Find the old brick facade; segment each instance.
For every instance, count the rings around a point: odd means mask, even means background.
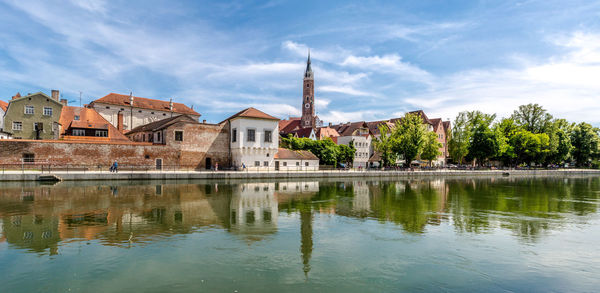
[[[0,164],[19,164],[25,156],[37,162],[58,165],[85,165],[91,168],[98,165],[107,166],[116,161],[122,166],[126,165],[145,166],[156,166],[159,158],[162,168],[171,168],[177,166],[201,170],[211,166],[206,166],[207,158],[211,158],[211,162],[218,162],[222,167],[230,166],[229,141],[229,131],[225,128],[226,124],[217,125],[211,124],[192,124],[190,125],[173,125],[173,131],[165,131],[166,140],[173,142],[169,144],[160,144],[128,142],[96,142],[45,140],[0,140]],[[175,128],[184,132],[184,141],[174,141]]]

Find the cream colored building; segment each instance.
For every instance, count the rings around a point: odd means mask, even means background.
[[[183,104],[167,101],[137,97],[131,95],[126,95],[111,93],[90,103],[90,107],[94,109],[115,127],[126,131],[145,124],[171,117],[184,114],[198,120],[201,115],[189,107]]]

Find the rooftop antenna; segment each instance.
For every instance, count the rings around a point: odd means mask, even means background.
[[[82,91],[79,91],[79,97],[80,107],[82,107]]]

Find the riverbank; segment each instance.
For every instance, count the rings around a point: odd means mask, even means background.
[[[146,172],[142,171],[126,171],[115,173],[104,171],[73,171],[67,172],[63,171],[44,173],[32,171],[6,171],[0,175],[0,181],[37,181],[54,177],[64,181],[103,180],[182,180],[205,179],[242,179],[321,178],[350,178],[354,177],[367,178],[400,178],[469,176],[559,176],[582,175],[600,175],[600,170],[580,169],[566,169],[564,170],[487,170],[483,171],[465,170],[443,170],[421,171],[317,171],[279,172],[273,171],[269,172],[203,171],[199,172],[193,171],[176,171],[170,172],[150,171]]]

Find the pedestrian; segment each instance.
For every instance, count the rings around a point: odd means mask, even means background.
[[[218,171],[218,162],[216,162],[215,165],[215,171]]]
[[[245,170],[246,168],[245,164],[243,162],[242,164],[242,170]]]
[[[118,171],[118,165],[117,161],[115,161],[112,166],[111,169],[113,170],[110,172],[114,172],[117,173]]]

